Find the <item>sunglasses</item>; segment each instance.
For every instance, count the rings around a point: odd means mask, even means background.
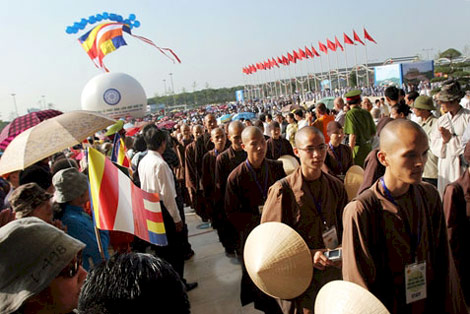
[[[59,276],[67,278],[71,278],[75,277],[78,272],[80,267],[82,264],[82,254],[80,251],[71,262],[60,272]]]

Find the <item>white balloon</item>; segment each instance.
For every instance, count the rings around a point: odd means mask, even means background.
[[[135,118],[139,118],[145,115],[147,108],[147,98],[144,89],[136,79],[125,73],[105,73],[93,77],[85,86],[82,92],[81,99],[81,106],[83,110],[88,110],[100,112],[113,118],[117,118],[130,116]]]

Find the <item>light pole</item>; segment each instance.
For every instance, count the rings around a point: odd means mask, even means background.
[[[173,73],[169,73],[170,78],[171,82],[172,89],[173,99],[173,105],[176,105],[175,97],[175,93],[173,79]]]
[[[432,48],[423,48],[422,51],[425,51],[427,54],[427,60],[431,59],[430,58],[429,55],[429,52],[435,50]]]
[[[47,109],[46,106],[45,95],[41,95],[43,104],[43,109]]]
[[[164,87],[164,96],[168,95],[167,94],[166,81],[166,80],[167,79],[163,79]]]
[[[17,118],[19,116],[17,108],[16,97],[15,98],[16,94],[14,93],[12,93],[11,96],[13,97],[13,101],[15,109],[16,114]]]

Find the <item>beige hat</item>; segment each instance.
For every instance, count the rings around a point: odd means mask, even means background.
[[[358,191],[364,179],[364,171],[361,167],[357,165],[354,165],[350,167],[345,176],[344,183],[348,196],[348,201],[350,201],[355,197],[356,197]]]
[[[65,203],[73,200],[80,196],[88,190],[88,180],[87,176],[79,172],[75,167],[60,170],[53,176],[52,181],[55,188],[55,199],[57,203]]]
[[[277,159],[283,163],[283,167],[286,174],[287,175],[291,174],[293,172],[299,167],[299,163],[297,159],[294,156],[290,155],[284,155],[280,157]]]
[[[305,242],[299,234],[293,229],[285,224],[277,222],[267,222],[256,227],[249,235],[246,241],[244,251],[244,260],[246,268],[250,277],[259,289],[271,296],[283,299],[292,299],[302,294],[309,286],[311,282],[313,273],[313,264],[310,250]]]
[[[326,314],[335,313],[339,314],[343,313],[352,314],[389,314],[389,312],[385,306],[371,293],[369,291],[354,283],[346,281],[336,280],[328,283],[321,288],[316,298],[314,310],[316,314]]]
[[[443,83],[441,88],[439,92],[436,97],[438,101],[446,102],[450,102],[459,100],[465,96],[465,92],[461,89],[460,83],[456,80],[455,80],[451,78],[443,82]]]

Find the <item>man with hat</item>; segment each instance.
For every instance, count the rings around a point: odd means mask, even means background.
[[[35,183],[28,183],[17,187],[10,196],[9,201],[17,219],[33,216],[39,218],[48,223],[52,223],[53,219],[53,214],[52,205],[50,200],[53,195],[48,193]]]
[[[463,151],[462,136],[470,121],[470,110],[463,108],[459,103],[464,94],[459,84],[456,80],[450,79],[443,83],[441,89],[436,98],[445,114],[439,118],[431,134],[431,150],[438,158],[438,189],[441,196],[442,196],[446,185],[456,180],[463,174],[465,167],[465,163],[462,156]]]
[[[296,134],[296,144],[295,153],[300,158],[301,166],[290,175],[274,184],[269,190],[261,219],[262,223],[273,221],[285,223],[297,231],[307,244],[312,253],[312,257],[315,269],[312,281],[308,289],[300,296],[292,300],[280,300],[284,313],[313,313],[313,308],[316,296],[321,287],[330,280],[341,280],[341,262],[331,262],[323,253],[329,249],[335,249],[341,244],[342,234],[342,215],[343,209],[347,203],[347,194],[343,184],[339,179],[322,171],[322,167],[326,156],[327,148],[322,132],[314,127],[305,127]]]
[[[432,110],[436,110],[431,97],[423,95],[419,96],[414,100],[412,109],[416,117],[419,118],[419,124],[427,134],[429,140],[430,142],[432,130],[438,119],[433,115]],[[438,170],[437,168],[438,158],[433,153],[430,149],[428,152],[428,159],[424,169],[423,176],[423,181],[430,183],[437,187]],[[431,142],[429,144],[431,147]]]
[[[35,217],[28,217],[13,221],[0,228],[0,313],[54,313],[61,314],[70,313],[77,307],[79,294],[87,273],[81,266],[82,257],[81,253],[84,248],[85,244],[71,237],[59,229]]]
[[[365,159],[368,154],[372,149],[370,141],[376,132],[375,124],[369,112],[361,108],[361,90],[352,90],[345,95],[347,102],[351,109],[346,114],[344,128],[344,133],[349,135],[349,145],[353,152],[354,164],[362,167]]]
[[[86,244],[83,254],[83,264],[85,269],[88,270],[93,266],[101,262],[102,258],[97,241],[93,222],[91,217],[85,212],[84,207],[89,200],[89,190],[87,177],[75,168],[66,168],[58,172],[53,176],[52,181],[55,188],[55,200],[60,206],[62,210],[59,218],[63,224],[67,227],[67,233],[71,236],[81,241]],[[107,231],[100,231],[100,238],[105,259],[109,257],[108,251],[109,239],[109,235]]]

